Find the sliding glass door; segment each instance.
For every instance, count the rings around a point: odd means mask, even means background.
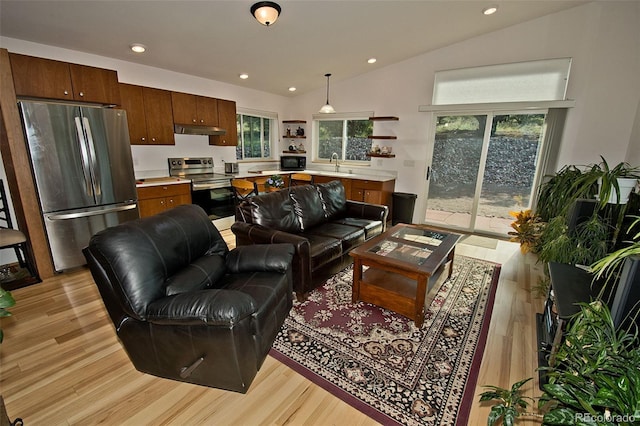
[[[522,112],[495,112],[448,115],[434,115],[435,133],[428,178],[425,218],[425,224],[493,235],[506,235],[513,219],[508,212],[530,208],[535,183],[541,166],[541,152],[546,111],[539,110]]]

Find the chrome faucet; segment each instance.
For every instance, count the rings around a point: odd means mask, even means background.
[[[337,153],[335,152],[333,152],[330,158],[330,162],[332,162],[335,157],[336,162],[335,165],[335,172],[339,172],[339,166],[340,168],[339,161],[339,157]]]

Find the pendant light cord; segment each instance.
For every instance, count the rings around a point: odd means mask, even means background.
[[[326,104],[329,105],[329,79],[331,75],[330,72],[329,74],[325,74],[325,77],[327,77],[327,97]]]

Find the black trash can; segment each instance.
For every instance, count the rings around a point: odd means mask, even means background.
[[[392,195],[392,224],[395,225],[398,223],[404,223],[408,224],[412,223],[413,213],[414,213],[415,201],[418,195],[411,193],[394,192]]]

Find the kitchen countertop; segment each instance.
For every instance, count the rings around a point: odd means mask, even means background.
[[[136,186],[137,188],[154,186],[180,184],[188,183],[192,182],[188,179],[173,177],[165,176],[167,177],[156,177],[150,178],[136,179]]]
[[[338,178],[343,178],[384,182],[397,179],[392,175],[372,175],[360,173],[356,173],[338,172],[322,170],[284,171],[271,169],[267,170],[254,170],[242,172],[229,176],[229,179],[238,178],[247,178],[261,176],[270,176],[276,174],[284,175],[296,173],[305,173],[320,176],[330,176]],[[136,188],[164,185],[191,183],[189,179],[165,176],[163,177],[156,177],[136,179]]]
[[[344,178],[377,181],[383,182],[397,179],[396,176],[390,175],[376,175],[360,173],[355,173],[339,172],[323,170],[311,170],[309,169],[301,171],[282,171],[274,169],[262,170],[255,169],[239,173],[234,176],[236,178],[241,178],[261,176],[270,176],[276,174],[284,175],[296,173],[304,173],[312,175],[325,176],[331,176],[339,178]]]

